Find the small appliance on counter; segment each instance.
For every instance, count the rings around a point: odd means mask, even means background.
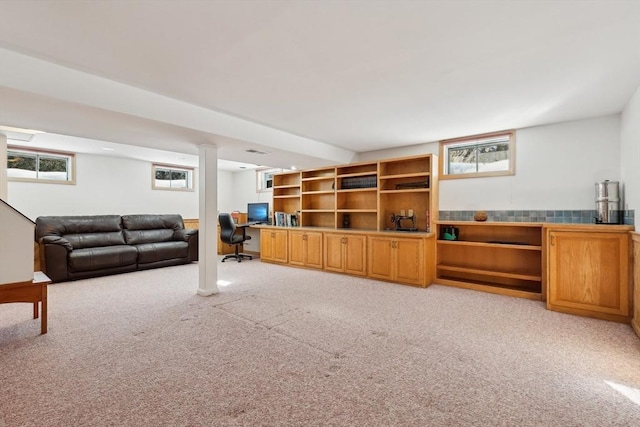
[[[596,215],[594,219],[596,224],[620,224],[622,216],[620,210],[619,187],[619,182],[606,180],[595,184],[596,196]]]

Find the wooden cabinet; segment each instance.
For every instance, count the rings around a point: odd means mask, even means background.
[[[260,230],[260,258],[264,261],[280,263],[288,263],[288,243],[287,239],[288,233],[286,229],[265,228]]]
[[[394,236],[383,236],[375,235],[368,238],[368,273],[370,277],[391,281],[420,286],[425,286],[425,242],[423,238],[413,238]]]
[[[328,271],[364,276],[367,274],[366,254],[367,248],[367,236],[359,234],[332,233],[328,232],[324,234],[324,268]]]
[[[437,242],[436,269],[436,283],[446,285],[538,300],[543,299],[542,286],[542,224],[528,223],[443,221],[437,223],[437,232],[440,237]],[[442,240],[445,226],[458,228],[457,240]]]
[[[323,266],[323,253],[322,249],[323,243],[323,236],[322,232],[302,230],[289,230],[288,234],[289,254],[289,264],[293,265],[309,267],[321,269]]]
[[[634,282],[633,313],[632,325],[637,335],[640,337],[640,233],[634,232],[632,233],[633,251],[634,255],[633,260],[633,272]]]
[[[545,226],[547,236],[548,294],[547,305],[548,309],[586,316],[628,323],[631,316],[630,250],[630,226],[589,225],[561,226]]]

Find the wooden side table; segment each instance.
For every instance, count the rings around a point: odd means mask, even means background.
[[[34,279],[30,281],[12,283],[8,284],[0,285],[0,304],[5,303],[10,303],[19,302],[28,303],[33,302],[33,307],[34,319],[39,318],[39,303],[41,303],[41,334],[47,334],[47,285],[52,281],[43,273],[38,271],[34,273]]]

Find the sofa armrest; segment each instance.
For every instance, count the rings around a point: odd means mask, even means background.
[[[182,240],[188,242],[189,248],[189,259],[191,262],[198,261],[198,252],[199,248],[198,239],[198,229],[179,229],[174,232],[174,240]]]
[[[40,244],[49,245],[57,245],[61,246],[65,248],[67,252],[72,252],[73,248],[72,244],[66,239],[62,237],[58,236],[45,236],[40,239]]]
[[[188,242],[193,236],[197,237],[198,233],[198,229],[179,229],[174,232],[174,240],[182,240]]]
[[[68,280],[68,253],[73,250],[73,246],[68,240],[58,236],[45,236],[39,240],[40,259],[41,267],[44,273],[54,282],[59,282]]]

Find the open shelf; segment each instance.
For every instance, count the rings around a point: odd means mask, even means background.
[[[542,299],[542,225],[534,223],[507,223],[456,221],[437,221],[437,234],[442,237],[445,227],[456,227],[459,240],[437,240],[436,283],[536,299]]]

